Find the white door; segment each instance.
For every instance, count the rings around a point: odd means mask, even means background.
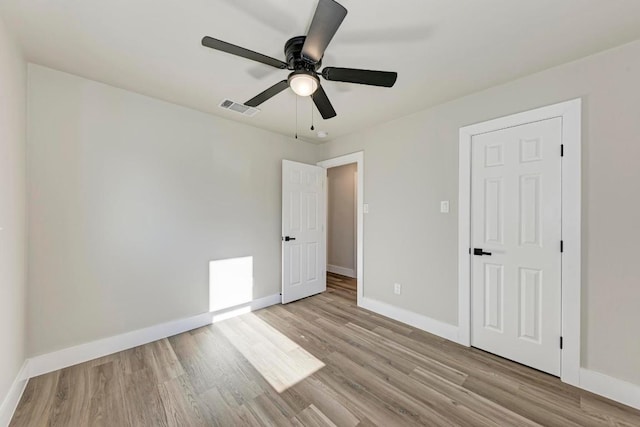
[[[560,117],[474,136],[472,140],[472,249],[472,313],[471,344],[476,347],[554,375],[560,376],[561,298],[561,163],[562,122]]]
[[[326,291],[326,265],[325,220],[326,216],[324,191],[326,178],[326,169],[316,166],[283,160],[282,203],[282,304],[287,303],[322,292]]]

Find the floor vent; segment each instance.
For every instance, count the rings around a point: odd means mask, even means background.
[[[219,105],[219,107],[225,109],[230,110],[249,117],[252,117],[261,111],[259,109],[247,106],[227,99],[224,99]]]

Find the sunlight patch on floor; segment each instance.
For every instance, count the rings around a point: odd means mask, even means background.
[[[217,324],[217,326],[230,341],[276,391],[280,393],[311,375],[326,365],[287,337],[253,314],[249,313]]]

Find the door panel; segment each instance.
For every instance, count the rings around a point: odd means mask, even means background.
[[[492,329],[498,332],[503,332],[503,326],[504,308],[503,287],[504,271],[502,265],[499,265],[486,263],[484,266],[485,271],[484,278],[484,324],[485,328]]]
[[[316,166],[283,160],[282,217],[282,302],[286,303],[319,293],[326,290],[326,250],[324,226],[325,222],[325,207],[324,184],[326,177],[326,169]],[[285,236],[291,240],[286,241]]]
[[[536,343],[540,344],[540,327],[542,319],[540,295],[541,297],[541,271],[527,268],[520,268],[519,283],[520,302],[519,319],[519,338],[530,340]]]
[[[562,122],[560,117],[474,136],[472,142],[472,247],[481,249],[490,255],[472,256],[472,345],[488,351],[555,375],[560,375],[561,295],[561,160],[560,153]]]
[[[541,247],[540,232],[541,225],[540,222],[540,175],[535,175],[525,175],[520,177],[519,196],[520,194],[520,216],[519,220],[520,228],[520,245],[523,246],[531,245]]]
[[[484,228],[485,232],[484,244],[497,244],[501,245],[503,241],[503,192],[502,178],[490,178],[485,180],[484,202],[485,210],[484,214],[485,220]]]

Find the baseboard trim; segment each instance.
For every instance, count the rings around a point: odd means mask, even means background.
[[[7,427],[11,420],[28,382],[28,377],[27,373],[28,369],[28,361],[25,361],[22,366],[10,388],[0,407],[0,427]]]
[[[376,300],[369,298],[363,296],[360,306],[366,309],[409,325],[451,341],[458,342],[459,333],[458,332],[458,327],[435,319]]]
[[[280,293],[257,299],[245,304],[214,312],[209,312],[182,319],[172,321],[106,338],[97,340],[30,358],[27,362],[27,372],[28,378],[37,376],[135,347],[191,330],[246,313],[280,303],[281,299]]]
[[[580,388],[584,389],[591,392],[608,398],[634,408],[640,410],[640,385],[633,384],[586,368],[580,368]]]
[[[28,360],[28,373],[31,378],[91,360],[121,351],[204,326],[211,323],[211,313],[204,313],[192,317],[176,320],[110,337],[97,340],[33,357]]]
[[[254,311],[274,305],[281,304],[282,300],[281,294],[278,293],[265,297],[254,300],[250,303],[238,305],[224,310],[220,310],[209,314],[211,315],[211,323],[215,323],[250,312]]]
[[[343,267],[334,265],[327,265],[327,271],[333,273],[352,278],[356,278],[357,276],[355,270],[353,269]]]

